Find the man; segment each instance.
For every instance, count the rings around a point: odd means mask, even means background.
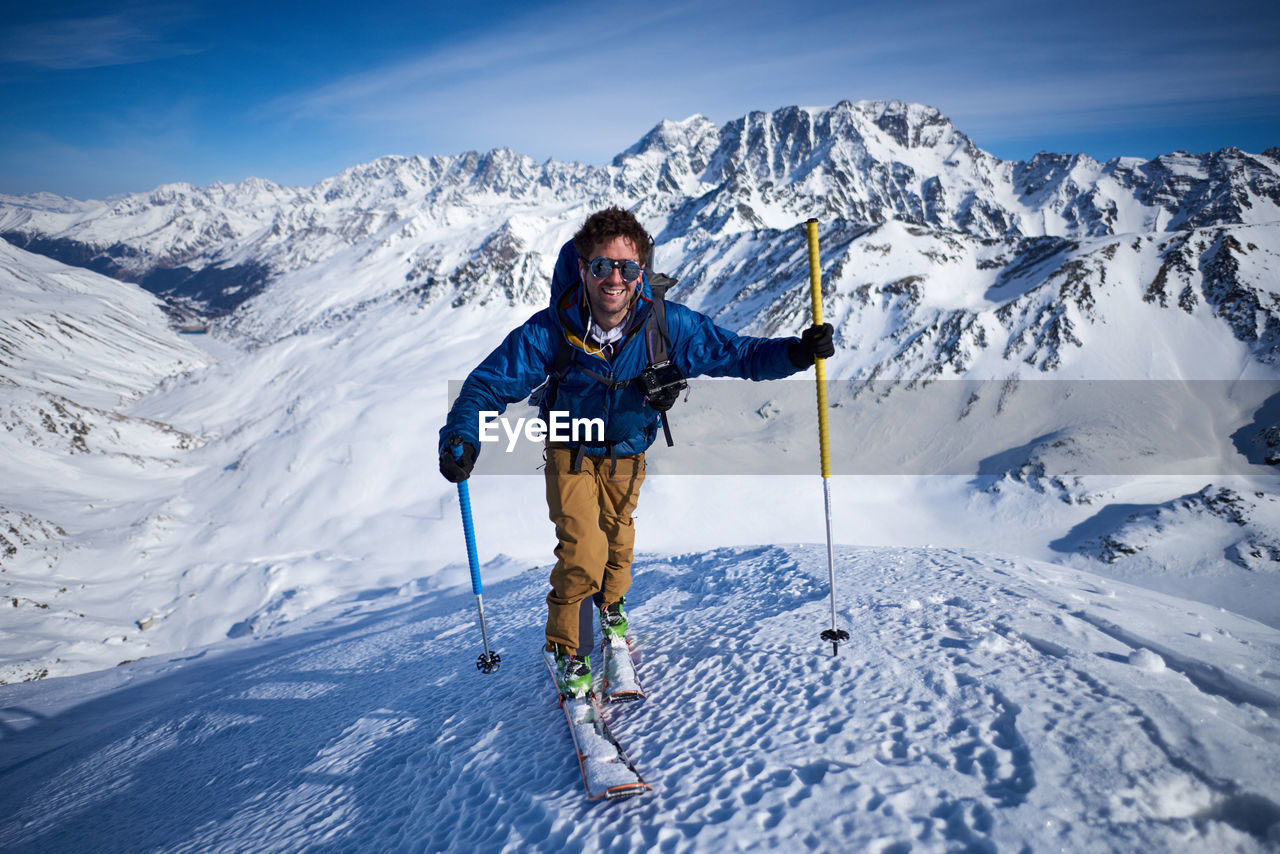
[[[628,628],[623,599],[630,586],[634,535],[632,519],[644,477],[644,453],[657,435],[662,412],[675,400],[669,393],[646,391],[640,377],[651,365],[653,293],[644,274],[652,239],[633,214],[615,207],[592,214],[560,255],[553,284],[553,303],[517,328],[468,377],[440,433],[440,470],[453,483],[468,478],[479,450],[479,412],[504,410],[544,383],[541,405],[544,420],[550,411],[567,412],[570,418],[601,419],[605,426],[603,439],[565,444],[547,443],[545,473],[547,502],[558,540],[547,603],[546,650],[553,652],[562,693],[579,696],[591,690],[590,658],[579,655],[579,609],[588,596],[595,597],[606,637],[624,637]],[[812,326],[799,338],[762,339],[739,336],[716,326],[708,317],[676,303],[664,303],[669,360],[685,378],[701,375],[767,380],[788,376],[834,354],[831,325]]]

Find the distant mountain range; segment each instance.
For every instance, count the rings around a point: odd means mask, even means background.
[[[822,222],[827,286],[837,302],[842,335],[867,353],[846,366],[857,376],[952,375],[975,368],[981,349],[1044,371],[1061,365],[1110,309],[1110,292],[1192,316],[1210,314],[1260,361],[1273,361],[1277,342],[1276,298],[1266,272],[1275,267],[1275,225],[1280,219],[1280,148],[1253,155],[1237,150],[1096,161],[1083,155],[1041,154],[1026,162],[1005,162],[985,152],[934,108],[898,102],[843,102],[827,110],[792,108],[746,116],[719,127],[701,116],[661,123],[607,166],[535,161],[506,149],[448,157],[383,157],[306,188],[285,188],[261,179],[201,188],[178,184],[95,203],[46,196],[0,197],[0,236],[15,246],[136,283],[165,298],[175,316],[191,324],[224,317],[247,333],[268,340],[389,299],[538,305],[545,299],[551,257],[586,212],[610,203],[635,209],[658,239],[660,261],[683,279],[674,296],[735,327],[768,334],[793,325],[803,304],[795,225],[813,216]],[[322,261],[344,268],[353,285],[297,306],[297,282]],[[262,296],[272,290],[291,290],[295,299]]]

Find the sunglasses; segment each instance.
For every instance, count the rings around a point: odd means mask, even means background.
[[[601,256],[591,260],[588,264],[588,269],[593,277],[603,280],[608,278],[614,269],[620,270],[623,282],[629,283],[639,279],[643,272],[643,267],[635,260],[615,260]]]

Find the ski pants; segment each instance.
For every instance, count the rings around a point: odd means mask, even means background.
[[[556,528],[558,543],[555,549],[557,561],[551,573],[546,634],[548,649],[556,645],[575,651],[579,645],[579,613],[583,600],[599,593],[604,605],[611,605],[623,597],[631,585],[634,536],[633,518],[645,472],[644,454],[608,458],[582,455],[578,472],[573,471],[575,454],[567,446],[547,445],[545,475],[549,515]]]

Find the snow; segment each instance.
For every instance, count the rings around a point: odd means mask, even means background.
[[[629,653],[627,640],[620,638],[614,638],[601,649],[601,681],[606,699],[618,694],[642,694],[642,688]]]
[[[169,329],[159,300],[133,286],[28,253],[0,240],[0,278],[5,282],[0,294],[0,386],[72,398],[84,405],[110,407],[148,392],[164,377],[203,366],[206,360],[200,350]]]
[[[480,640],[471,596],[461,589],[350,598],[266,634],[76,677],[0,687],[4,737],[0,744],[0,846],[7,850],[296,850],[315,846],[357,850],[770,849],[800,844],[810,850],[1265,851],[1280,841],[1280,632],[1226,612],[1057,566],[958,549],[837,548],[838,621],[853,635],[836,658],[817,636],[828,624],[825,547],[769,545],[639,556],[631,614],[648,700],[606,709],[614,730],[655,791],[619,804],[587,803],[568,732],[539,654],[545,566],[486,586],[489,629],[504,665],[489,677],[474,669]]]
[[[1152,673],[1163,672],[1166,668],[1166,663],[1159,655],[1146,648],[1137,648],[1128,657],[1128,662],[1138,668]]]

